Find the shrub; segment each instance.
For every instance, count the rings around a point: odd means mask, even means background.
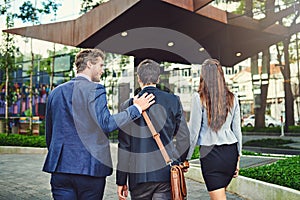
[[[118,142],[118,135],[119,131],[117,130],[110,132],[109,135],[109,140],[114,143],[117,142]]]
[[[196,146],[195,148],[192,156],[191,159],[199,159],[200,157],[199,146]]]
[[[300,172],[299,174],[300,168],[300,156],[297,156],[293,157],[280,160],[272,164],[268,165],[251,168],[243,169],[240,170],[240,175],[259,180],[279,185],[284,186],[298,190],[300,190]]]
[[[300,133],[300,126],[289,126],[288,128],[288,132],[293,133]]]
[[[8,135],[6,134],[0,134],[0,146],[15,146],[34,147],[46,147],[46,143],[45,136],[32,136],[13,134]]]
[[[263,128],[247,127],[241,127],[242,132],[258,132],[273,133],[281,133],[281,127],[267,127]]]
[[[45,120],[42,120],[42,123],[40,124],[39,131],[39,135],[45,135]]]
[[[45,136],[43,131],[42,133],[44,134],[39,136],[21,135],[17,134],[12,134],[8,135],[3,133],[0,133],[0,146],[13,146],[40,147],[46,147],[46,141]],[[118,131],[115,131],[110,133],[110,137],[109,138],[112,142],[116,142],[117,141]],[[42,123],[42,126],[44,126],[44,123]]]
[[[242,132],[257,132],[274,133],[281,133],[281,128],[280,126],[278,127],[267,127],[263,128],[247,127],[241,127]],[[300,126],[289,126],[287,132],[292,133],[300,133]]]
[[[274,148],[281,148],[290,149],[294,149],[294,148],[286,146],[283,146],[284,144],[295,143],[293,140],[288,140],[278,139],[266,138],[268,139],[252,140],[248,141],[243,144],[245,146],[265,147]]]

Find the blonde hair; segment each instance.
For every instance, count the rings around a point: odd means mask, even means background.
[[[77,73],[81,72],[86,68],[87,64],[88,60],[89,61],[93,64],[95,64],[99,61],[99,57],[103,60],[105,59],[105,55],[104,52],[99,49],[85,49],[81,51],[76,55],[75,61],[75,65]]]

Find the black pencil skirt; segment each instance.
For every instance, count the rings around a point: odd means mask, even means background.
[[[203,177],[208,191],[213,191],[228,186],[233,177],[237,166],[238,154],[237,143],[232,144],[219,145],[207,146],[201,146],[200,151],[200,160],[202,172]]]

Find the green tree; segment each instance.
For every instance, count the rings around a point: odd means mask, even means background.
[[[267,75],[267,79],[265,81],[264,79],[264,84],[261,84],[261,94],[258,96],[260,104],[255,109],[255,126],[256,128],[260,128],[265,127],[265,122],[266,104],[268,93],[269,84],[270,70],[270,52],[269,47],[262,51],[262,65],[261,74]],[[256,5],[253,6],[256,7],[261,8],[259,12],[265,14],[265,18],[268,18],[270,14],[272,14],[275,10],[275,0],[269,0],[261,2],[256,2]]]
[[[289,125],[294,125],[294,99],[291,85],[290,62],[293,62],[293,53],[296,52],[295,48],[291,48],[292,39],[299,30],[299,13],[299,3],[294,0],[281,0],[277,1],[273,0],[242,0],[239,7],[234,13],[245,15],[252,18],[259,16],[261,20],[259,22],[262,30],[278,22],[287,29],[289,33],[286,36],[284,40],[276,45],[277,49],[277,55],[280,68],[284,78],[285,104],[285,130],[287,131]],[[255,122],[255,127],[264,127],[264,115],[266,107],[266,103],[268,87],[268,84],[265,85],[261,85],[261,95],[255,95],[254,101],[255,103],[255,118],[257,119]],[[262,73],[267,73],[269,78],[270,68],[270,53],[269,48],[262,51]],[[258,65],[258,55],[253,55],[251,58],[251,71],[252,75],[259,74]],[[236,1],[218,0],[217,2],[238,2]]]
[[[9,96],[10,73],[15,70],[14,62],[15,58],[15,53],[19,50],[15,47],[15,43],[14,38],[11,34],[7,33],[3,33],[3,42],[1,43],[0,50],[0,68],[5,71],[5,102],[5,132],[8,133],[8,108],[12,99]],[[6,0],[5,0],[3,5],[0,6],[0,9],[1,15],[5,16],[5,24],[7,29],[13,27],[14,25],[14,19],[15,15],[11,13],[11,8],[10,1]]]
[[[42,8],[37,8],[37,1],[35,0],[35,5],[34,5],[29,1],[24,2],[20,8],[20,14],[16,16],[21,19],[24,23],[29,22],[33,25],[38,24],[40,23],[39,18],[41,14],[50,14],[52,10],[56,15],[57,8],[61,5],[54,2],[56,1],[50,0],[46,2],[42,2]],[[35,56],[33,52],[32,38],[30,39],[31,59],[31,66],[29,71],[30,75],[29,94],[29,105],[30,121],[29,119],[30,124],[29,129],[30,133],[32,133],[32,104],[33,90],[33,86],[32,81],[34,64],[35,60]]]
[[[292,91],[291,83],[291,79],[290,64],[292,59],[291,57],[290,48],[291,38],[295,33],[292,28],[298,25],[297,22],[299,19],[300,12],[296,10],[292,13],[286,17],[283,18],[279,20],[280,24],[286,27],[290,30],[290,32],[285,38],[282,42],[276,45],[277,51],[278,52],[277,56],[280,67],[281,66],[280,70],[283,75],[284,79],[285,103],[285,131],[288,131],[288,126],[294,125],[294,99]],[[284,4],[285,5],[289,5],[293,6],[294,1],[292,0],[283,0]],[[281,6],[278,6],[279,9],[282,10]]]
[[[81,14],[86,13],[96,7],[102,3],[109,1],[107,0],[96,0],[98,1],[90,0],[81,0],[81,7],[80,12]]]
[[[104,84],[107,89],[108,102],[108,106],[112,111],[113,113],[116,109],[117,110],[114,97],[116,96],[117,92],[117,83],[119,79],[120,78],[124,67],[130,63],[129,58],[128,56],[110,53],[107,53],[106,56],[105,62],[106,68],[104,74],[102,75],[102,79],[104,82]]]

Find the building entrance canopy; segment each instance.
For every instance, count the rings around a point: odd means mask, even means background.
[[[231,66],[257,53],[282,40],[288,32],[284,27],[273,23],[268,24],[264,21],[260,21],[244,16],[235,15],[221,10],[209,5],[211,0],[112,0],[100,5],[89,12],[74,20],[6,30],[5,31],[11,33],[48,41],[67,45],[85,48],[100,48],[107,52],[117,53],[121,54],[134,56],[138,58],[151,58],[157,61],[164,61],[189,64],[200,64],[208,57],[218,58],[224,66]]]

